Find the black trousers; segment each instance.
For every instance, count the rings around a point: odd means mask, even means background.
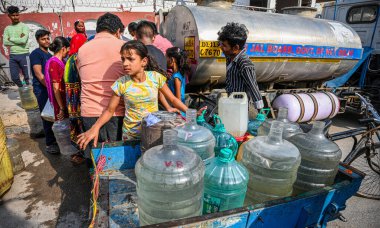
[[[122,140],[122,133],[123,121],[124,117],[112,117],[100,130],[99,132],[98,143],[107,142],[111,142],[118,141]],[[82,117],[83,123],[83,131],[87,131],[95,124],[99,117]],[[85,157],[87,158],[91,158],[90,152],[92,147],[93,142],[89,142],[91,143],[86,147],[85,153]]]

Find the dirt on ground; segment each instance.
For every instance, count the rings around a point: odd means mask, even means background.
[[[45,153],[45,138],[31,139],[28,134],[23,134],[15,136],[19,143],[26,169],[15,176],[12,187],[0,200],[0,227],[85,227],[88,222],[88,214],[90,202],[90,191],[91,185],[87,168],[85,164],[78,166],[74,166],[70,161],[70,157],[61,155],[53,155]]]

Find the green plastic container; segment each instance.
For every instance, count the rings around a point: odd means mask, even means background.
[[[265,121],[267,116],[270,111],[270,109],[268,108],[263,108],[265,109],[261,109],[260,113],[257,115],[255,119],[249,122],[248,127],[248,131],[251,135],[256,136],[258,135],[258,130],[261,125]]]
[[[198,116],[196,120],[198,125],[202,126],[210,130],[211,132],[213,129],[213,127],[208,123],[206,121],[204,117],[204,116],[206,112],[206,110],[204,110],[200,116]]]
[[[203,214],[218,212],[241,207],[243,206],[248,184],[249,176],[247,169],[241,164],[234,160],[235,154],[232,150],[226,148],[221,150],[219,156],[212,159],[206,169],[204,179],[204,186]]]
[[[215,138],[215,149],[214,147],[215,156],[218,156],[221,150],[225,148],[232,150],[234,154],[236,154],[238,149],[238,144],[236,140],[232,135],[227,132],[219,116],[215,115],[214,116],[214,120],[215,126],[212,132]]]

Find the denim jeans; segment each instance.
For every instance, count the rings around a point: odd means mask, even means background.
[[[33,84],[33,91],[37,99],[38,104],[40,112],[43,110],[45,105],[48,100],[48,95],[46,87],[42,86],[44,85],[39,85]],[[56,141],[54,134],[52,130],[53,122],[45,121],[47,120],[42,119],[44,131],[45,131],[45,135],[46,145],[49,146],[57,142]]]

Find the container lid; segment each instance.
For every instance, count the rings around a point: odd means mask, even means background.
[[[262,109],[261,109],[259,114],[257,114],[256,119],[260,121],[265,121],[266,118],[270,111],[270,109],[268,108],[264,108]]]
[[[227,148],[223,148],[220,152],[218,158],[221,162],[226,162],[224,163],[230,162],[235,160],[234,155],[236,154],[233,151]]]
[[[200,114],[197,118],[197,123],[204,122],[206,122],[205,118],[204,117],[204,116],[206,112],[206,110],[204,110],[201,115]]]
[[[264,114],[259,113],[258,115],[257,113],[256,119],[260,121],[265,121],[266,117],[266,115]]]

